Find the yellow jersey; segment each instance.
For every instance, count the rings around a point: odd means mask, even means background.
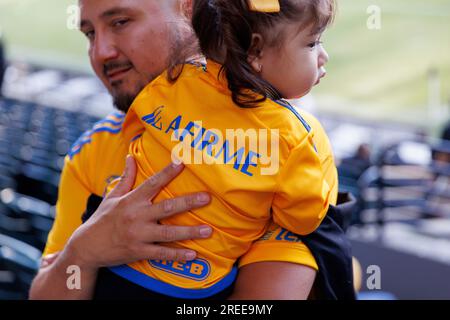
[[[82,215],[86,209],[86,204],[90,195],[94,194],[100,196],[104,195],[110,182],[120,176],[124,170],[125,158],[128,152],[130,141],[124,138],[123,122],[125,115],[120,112],[114,112],[98,123],[75,142],[66,158],[60,181],[55,223],[49,235],[43,256],[63,250],[68,240],[73,233],[82,223]],[[258,262],[271,261],[291,262],[308,266],[317,270],[317,265],[310,251],[301,241],[297,235],[279,226],[272,221],[265,234],[250,246],[249,250],[239,259],[239,267]],[[324,171],[325,179],[331,188],[330,203],[335,205],[337,198],[337,173],[331,148],[328,138],[319,121],[314,116],[302,110],[298,110],[301,116],[312,129],[311,134]],[[137,279],[142,275],[149,278],[143,274],[138,272]],[[137,283],[141,284],[139,280],[131,280]]]
[[[145,87],[135,100],[126,117],[123,130],[125,139],[131,141],[129,151],[137,161],[138,170],[135,187],[165,167],[173,156],[183,161],[187,168],[155,198],[156,202],[194,192],[209,191],[213,199],[208,206],[162,220],[162,224],[185,225],[209,224],[215,230],[210,238],[177,242],[165,245],[192,249],[198,253],[197,259],[186,263],[146,260],[111,269],[116,273],[132,281],[139,275],[142,284],[144,275],[179,288],[215,291],[225,287],[235,276],[235,261],[249,250],[253,242],[261,238],[268,230],[271,219],[286,230],[275,238],[289,237],[299,240],[294,234],[306,235],[314,231],[320,224],[328,209],[331,190],[326,180],[311,128],[303,117],[288,102],[267,100],[256,108],[240,108],[233,103],[224,77],[219,76],[220,65],[208,60],[207,67],[187,64],[176,82],[171,84],[164,74]],[[154,288],[156,282],[147,278],[148,288]]]

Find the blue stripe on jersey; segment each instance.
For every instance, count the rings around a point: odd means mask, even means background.
[[[97,128],[92,131],[92,135],[94,133],[103,132],[107,132],[115,134],[119,133],[122,129],[122,127],[115,129],[108,127],[99,127],[101,128]]]
[[[110,115],[113,116],[114,116],[114,117],[122,119],[125,118],[125,114],[121,112],[117,111],[118,112],[114,112]]]
[[[142,133],[137,135],[130,141],[133,142],[138,139],[142,136]]]
[[[273,100],[273,101],[282,106],[288,109],[297,117],[308,132],[312,131],[310,126],[306,121],[298,112],[295,108],[286,101],[280,100]]]
[[[92,142],[92,136],[96,133],[103,132],[107,132],[112,134],[116,134],[120,133],[122,129],[123,119],[120,121],[115,121],[108,118],[95,123],[92,130],[89,130],[82,134],[78,140],[73,144],[68,153],[69,158],[72,160],[74,156],[81,152],[83,146]],[[122,115],[122,119],[126,116]],[[108,125],[114,126],[112,127]]]
[[[71,148],[69,152],[68,151],[68,155],[70,159],[71,160],[72,160],[74,156],[81,152],[83,146],[87,144],[92,142],[91,138],[82,142],[81,143],[77,141]]]
[[[308,133],[311,132],[312,128],[293,106],[286,101],[282,100],[273,100],[273,101],[282,106],[286,108],[292,112],[300,121],[307,131]],[[313,146],[317,154],[318,152],[318,151],[315,144]]]
[[[115,121],[111,119],[107,119],[109,118],[105,119],[101,121],[95,123],[94,125],[109,124],[113,124],[111,125],[117,126],[122,125],[124,121],[124,119],[123,119],[119,121]]]
[[[217,283],[208,288],[198,289],[188,289],[175,286],[158,280],[139,272],[127,265],[121,265],[123,266],[111,267],[109,268],[112,272],[134,283],[154,292],[172,297],[184,299],[201,299],[213,296],[221,292],[230,286],[235,280],[237,276],[237,267],[233,267],[230,273]]]

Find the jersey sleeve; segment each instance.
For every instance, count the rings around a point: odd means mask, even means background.
[[[313,255],[306,245],[301,240],[299,236],[279,226],[272,222],[272,223],[265,235],[255,242],[252,245],[245,255],[240,258],[239,263],[239,268],[253,263],[273,261],[274,262],[288,262],[307,266],[317,271],[318,270],[318,266]]]
[[[85,210],[87,201],[91,193],[87,187],[87,181],[83,181],[76,171],[76,163],[67,156],[65,160],[65,165],[62,171],[58,194],[58,200],[56,206],[56,217],[52,228],[49,234],[43,256],[63,250],[68,240],[73,233],[82,223],[81,219],[82,215]]]
[[[306,245],[301,240],[299,236],[279,226],[272,222],[266,234],[257,241],[253,243],[251,247],[239,261],[239,267],[254,263],[271,261],[286,262],[294,263],[308,266],[318,271],[318,266],[313,255]],[[338,188],[337,170],[334,162],[334,158],[330,142],[326,133],[318,120],[312,115],[301,109],[301,114],[307,122],[312,128],[314,144],[318,152],[325,178],[331,190],[330,195],[330,204],[335,205],[337,200]]]
[[[114,112],[102,120],[94,124],[91,130],[86,131],[73,145],[66,156],[59,187],[55,221],[48,237],[44,253],[46,255],[62,250],[73,233],[82,223],[82,216],[86,209],[87,201],[92,194],[102,196],[109,181],[122,173],[126,154],[126,149],[122,144],[121,132],[124,115]]]
[[[312,115],[303,110],[299,111],[302,116],[312,128],[313,137],[314,143],[317,149],[324,174],[325,179],[327,182],[331,190],[330,199],[330,204],[336,205],[338,194],[338,175],[333,152],[331,144],[327,134],[320,122]]]
[[[318,227],[325,216],[329,206],[330,188],[325,178],[318,154],[310,133],[301,140],[301,142],[291,150],[289,155],[278,176],[278,188],[273,199],[272,208],[273,219],[275,223],[288,230],[297,234],[304,235],[310,234]]]

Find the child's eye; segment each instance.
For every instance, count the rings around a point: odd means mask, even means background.
[[[322,44],[324,42],[320,41],[316,41],[314,42],[309,44],[308,47],[313,48],[314,48]]]

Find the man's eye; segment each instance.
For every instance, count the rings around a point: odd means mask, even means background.
[[[93,31],[88,31],[84,32],[85,36],[90,40],[92,40],[94,38],[95,34],[96,33],[92,30]]]
[[[123,26],[129,22],[131,20],[127,19],[121,19],[113,21],[112,25],[114,26],[112,27],[119,27]]]

